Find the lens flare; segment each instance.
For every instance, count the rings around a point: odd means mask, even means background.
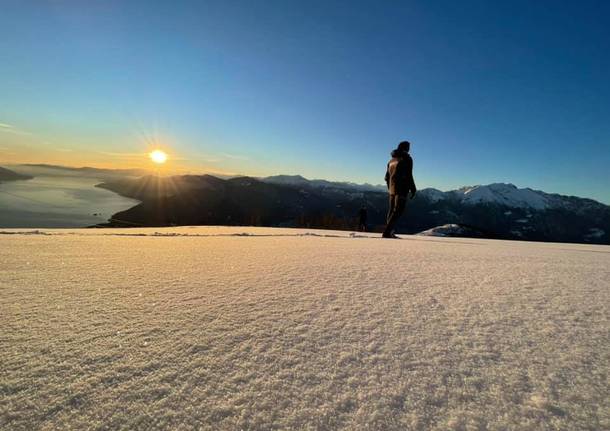
[[[149,156],[154,163],[161,164],[165,163],[167,160],[167,154],[164,152],[160,150],[155,150],[150,153],[149,152]]]

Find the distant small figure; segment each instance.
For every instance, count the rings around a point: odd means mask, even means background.
[[[367,210],[366,206],[362,206],[358,213],[359,217],[359,223],[358,230],[362,232],[366,232],[367,230],[367,219],[368,215],[367,214]]]
[[[387,224],[382,236],[384,238],[397,238],[394,232],[395,225],[401,215],[404,211],[409,194],[411,199],[415,198],[416,190],[412,172],[413,168],[413,160],[409,154],[410,148],[410,144],[407,140],[399,143],[397,148],[390,153],[392,158],[388,163],[385,178],[389,194],[389,208],[387,218]]]

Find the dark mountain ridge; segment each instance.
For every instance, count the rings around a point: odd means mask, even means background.
[[[368,208],[368,222],[371,230],[380,231],[384,225],[387,208],[387,193],[378,191],[364,191],[358,188],[320,186],[307,180],[298,183],[280,184],[248,177],[222,179],[209,175],[185,175],[163,178],[151,176],[106,182],[97,186],[143,201],[139,205],[114,215],[106,226],[230,225],[281,226],[355,230],[358,210],[364,205]],[[407,213],[398,226],[397,232],[416,233],[447,224],[468,226],[489,238],[610,244],[610,207],[592,200],[545,193],[528,189],[519,189],[509,184],[493,184],[445,192],[425,188],[408,204]]]
[[[341,189],[349,189],[357,191],[377,191],[375,192],[385,191],[385,186],[379,185],[372,185],[367,183],[363,184],[359,184],[351,182],[345,182],[331,181],[320,179],[316,179],[310,180],[299,175],[277,175],[261,178],[260,181],[276,184],[296,186],[309,186],[318,188]]]
[[[33,177],[29,175],[20,174],[6,168],[0,167],[0,182],[5,181],[12,181],[25,180],[32,179]]]

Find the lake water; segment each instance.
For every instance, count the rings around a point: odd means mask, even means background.
[[[103,181],[98,179],[52,176],[39,176],[30,180],[6,182],[0,183],[0,228],[71,227],[84,227],[106,222],[113,214],[127,209],[139,203],[139,201],[123,197],[111,191],[93,187]]]

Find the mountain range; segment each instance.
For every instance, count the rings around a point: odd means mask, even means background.
[[[383,185],[359,184],[351,182],[336,182],[320,179],[309,180],[299,175],[276,175],[257,179],[261,181],[274,184],[294,186],[300,186],[331,189],[341,189],[361,191],[386,191],[386,186]]]
[[[29,177],[34,176],[69,176],[76,177],[97,178],[104,181],[108,180],[119,179],[127,177],[140,177],[151,173],[143,169],[111,169],[87,167],[72,167],[48,164],[20,164],[11,166],[12,170]]]
[[[356,229],[358,210],[363,206],[367,207],[369,229],[380,232],[384,224],[387,208],[387,193],[382,186],[366,185],[320,180],[308,180],[300,176],[282,175],[262,178],[240,177],[223,179],[208,175],[183,175],[163,178],[148,176],[108,181],[97,186],[143,201],[134,207],[114,215],[107,225],[114,226],[223,225],[282,226],[342,229]],[[407,213],[397,226],[397,232],[416,233],[428,230],[430,234],[525,240],[610,244],[610,207],[594,200],[548,193],[503,183],[496,183],[462,188],[445,192],[430,188],[419,191],[416,197],[408,203]],[[438,228],[444,225],[455,225],[460,228]]]
[[[0,182],[5,181],[10,181],[25,180],[33,178],[32,176],[18,173],[6,168],[0,167]]]

